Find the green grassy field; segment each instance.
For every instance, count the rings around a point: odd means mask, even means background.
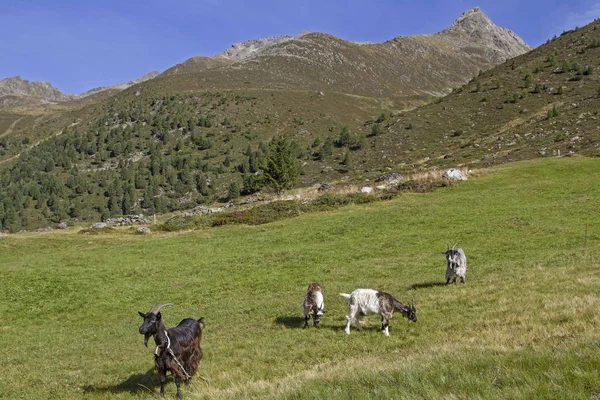
[[[102,235],[84,235],[69,231],[12,235],[0,238],[2,282],[0,289],[0,398],[50,399],[55,398],[154,398],[158,392],[158,379],[153,369],[152,348],[144,348],[137,311],[146,312],[153,303],[176,303],[162,313],[169,328],[185,317],[206,317],[203,345],[206,355],[190,388],[184,387],[184,397],[220,399],[243,398],[404,398],[408,399],[535,398],[588,399],[600,397],[600,334],[599,327],[600,159],[568,158],[537,160],[496,167],[463,184],[424,194],[404,194],[391,201],[342,208],[334,212],[316,213],[261,226],[229,226],[202,231],[138,236],[128,230]],[[390,292],[405,303],[414,297],[418,312],[417,324],[395,316],[390,325],[390,338],[382,335],[378,316],[367,317],[363,332],[343,333],[348,302],[337,294],[361,287],[376,288]],[[326,312],[319,329],[302,329],[301,303],[307,284],[316,280],[324,285]],[[445,262],[441,252],[456,241],[465,249],[468,260],[467,284],[444,287]],[[168,382],[166,398],[175,398],[175,384]],[[583,237],[586,221],[590,226],[586,244]]]

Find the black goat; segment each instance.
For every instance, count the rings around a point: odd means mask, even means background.
[[[161,385],[160,394],[163,398],[167,371],[170,371],[174,378],[177,388],[177,398],[182,399],[180,384],[183,380],[188,386],[196,371],[203,354],[200,344],[204,323],[202,317],[198,320],[187,318],[182,320],[177,327],[167,329],[162,321],[161,309],[172,304],[164,304],[156,308],[152,307],[148,313],[137,312],[145,320],[139,329],[140,334],[144,334],[144,343],[147,347],[149,339],[152,335],[157,346],[154,353],[155,367],[159,375]]]

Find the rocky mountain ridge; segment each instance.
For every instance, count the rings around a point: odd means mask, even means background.
[[[81,99],[104,91],[111,90],[121,91],[132,86],[154,78],[161,74],[157,71],[153,71],[137,79],[115,85],[99,87],[84,92],[79,95],[73,94],[64,94],[58,89],[54,88],[50,82],[30,81],[22,79],[19,75],[0,80],[0,107],[11,107],[28,105],[51,104]]]
[[[154,78],[160,75],[160,71],[152,71],[152,72],[145,74],[139,78],[134,80],[131,80],[127,82],[114,85],[110,86],[103,86],[92,89],[84,92],[79,95],[79,97],[84,97],[88,96],[107,90],[123,90],[128,88],[132,86],[146,81]]]
[[[448,93],[451,88],[464,84],[481,70],[485,70],[532,49],[512,31],[495,25],[482,10],[476,7],[466,11],[449,27],[435,34],[397,37],[384,43],[365,43],[351,42],[323,33],[302,33],[297,36],[283,35],[238,42],[223,52],[212,57],[197,56],[168,69],[161,76],[201,73],[205,89],[230,89],[248,86],[272,89],[299,89],[330,90],[355,95],[401,99],[414,98],[422,100]],[[18,77],[0,81],[0,106],[12,106],[26,104],[40,104],[80,99],[109,90],[120,91],[160,75],[155,71],[126,83],[91,89],[79,95],[66,95],[45,82],[32,82],[28,85]]]
[[[18,76],[15,76],[0,80],[0,106],[12,106],[35,103],[52,103],[76,99],[77,95],[65,94],[55,88],[48,82],[31,81],[25,80]]]
[[[216,55],[215,57],[225,58],[234,61],[239,61],[250,57],[269,47],[294,39],[297,36],[285,35],[278,36],[275,36],[257,39],[234,43],[231,47],[222,53]]]
[[[274,45],[294,39],[295,36],[285,35],[277,36],[249,40],[232,44],[230,48],[214,56],[196,56],[189,59],[166,70],[162,75],[167,76],[202,72],[206,70],[226,66],[238,61],[242,61],[259,53],[265,49]]]
[[[527,52],[532,48],[510,30],[496,26],[478,7],[465,11],[449,28],[437,33],[411,36],[400,36],[383,43],[354,43],[325,33],[308,33],[294,37],[286,37],[270,42],[261,42],[264,46],[252,53],[245,53],[245,58],[220,68],[188,69],[186,73],[198,73],[198,79],[192,82],[197,89],[210,90],[230,89],[249,87],[273,90],[314,90],[320,92],[330,91],[375,98],[386,98],[396,100],[398,108],[410,108],[429,100],[433,96],[440,96],[467,82],[481,71],[486,70],[508,59]],[[251,43],[247,43],[244,48],[253,48]]]

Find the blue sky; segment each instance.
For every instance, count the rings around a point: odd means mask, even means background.
[[[0,79],[16,75],[28,80],[48,81],[65,93],[78,93],[95,87],[124,82],[154,70],[162,71],[193,56],[218,54],[235,42],[282,34],[295,35],[305,30],[329,33],[347,40],[381,42],[398,36],[437,32],[448,26],[468,8],[479,6],[496,24],[513,30],[529,44],[535,47],[543,43],[554,34],[586,24],[600,16],[600,0],[305,0],[57,0],[0,0]]]

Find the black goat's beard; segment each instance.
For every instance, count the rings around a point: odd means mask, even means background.
[[[148,346],[148,342],[151,335],[148,333],[147,332],[144,336],[144,343],[147,348]]]

